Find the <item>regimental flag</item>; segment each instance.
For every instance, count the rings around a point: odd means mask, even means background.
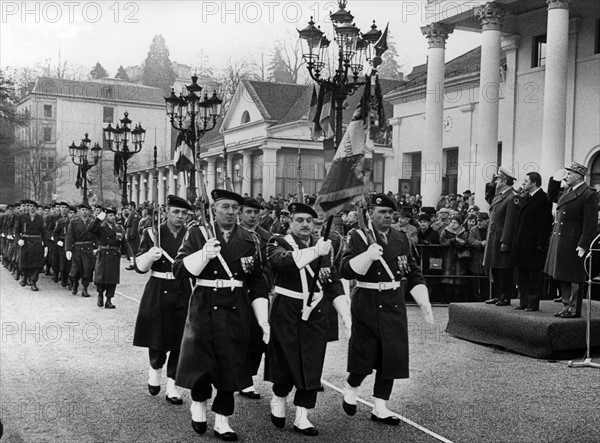
[[[194,165],[194,152],[185,139],[185,132],[180,132],[177,138],[176,143],[176,149],[174,155],[174,160],[173,164],[178,172],[185,171],[189,171],[193,169]]]
[[[388,48],[387,40],[388,36],[389,21],[384,31],[374,46],[376,53],[377,56],[381,56]]]
[[[321,127],[319,123],[318,104],[318,94],[316,86],[313,85],[313,89],[309,109],[308,117],[308,121],[311,132],[311,136],[312,140],[317,141],[322,135],[322,131]]]
[[[323,91],[324,89],[322,106],[319,118],[319,124],[321,128],[325,139],[331,138],[335,135],[331,125],[332,97],[332,92],[330,86],[327,84],[322,86]]]
[[[324,84],[317,89],[314,85],[308,116],[308,120],[311,131],[311,138],[315,141],[322,137],[325,139],[333,138],[334,134],[331,124],[332,100],[332,92],[330,86]]]
[[[124,169],[122,157],[119,155],[115,154],[114,159],[114,175],[118,178],[118,182],[120,186],[123,182],[124,174]]]

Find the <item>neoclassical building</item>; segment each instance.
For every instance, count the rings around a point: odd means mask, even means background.
[[[457,1],[450,2],[430,0],[426,9],[431,22],[422,29],[428,52],[427,64],[414,70],[405,84],[385,96],[393,105],[393,168],[389,169],[384,185],[386,190],[402,189],[423,195],[425,205],[434,206],[441,194],[469,189],[475,193],[477,204],[484,204],[484,189],[499,164],[512,168],[519,182],[528,171],[539,171],[545,181],[558,169],[575,160],[591,168],[588,179],[592,185],[600,185],[600,5],[597,0],[499,0],[495,2]],[[452,34],[455,29],[472,32],[481,42],[481,47],[446,64],[445,47],[452,44]]]

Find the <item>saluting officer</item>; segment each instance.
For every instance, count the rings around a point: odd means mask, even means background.
[[[296,408],[294,430],[308,436],[317,436],[318,431],[307,418],[308,410],[316,406],[317,393],[320,387],[328,335],[328,308],[323,300],[326,296],[341,316],[347,328],[351,326],[350,310],[339,275],[331,263],[330,253],[332,246],[331,240],[313,239],[313,220],[318,217],[314,209],[303,203],[292,203],[288,208],[291,218],[291,232],[283,236],[272,236],[267,248],[268,259],[273,273],[274,296],[270,314],[271,326],[271,341],[268,347],[265,379],[273,383],[273,396],[271,402],[271,420],[276,427],[283,428],[285,424],[287,396],[295,386],[294,404]],[[310,308],[308,304],[308,297],[315,275],[319,278]],[[315,269],[318,257],[322,257],[322,268],[332,270],[326,275]]]
[[[412,254],[410,241],[405,233],[391,228],[393,213],[396,209],[396,203],[384,194],[376,194],[371,197],[369,211],[376,241],[369,246],[368,238],[363,231],[355,229],[349,232],[347,245],[343,254],[340,268],[342,277],[357,280],[351,299],[352,328],[348,354],[348,377],[343,392],[343,409],[349,415],[355,415],[357,407],[357,389],[365,378],[375,370],[374,405],[370,420],[393,426],[399,425],[400,420],[387,409],[386,402],[390,397],[395,379],[403,379],[409,377],[407,316],[405,302],[405,290],[409,291],[421,309],[424,318],[427,323],[433,323],[433,315],[427,289],[421,271]]]
[[[97,241],[96,262],[94,273],[94,282],[98,290],[97,301],[98,308],[103,306],[108,309],[114,309],[115,305],[111,301],[115,293],[116,287],[120,282],[120,271],[121,249],[133,264],[133,253],[126,237],[124,228],[116,223],[115,217],[117,212],[116,208],[107,208],[98,214],[91,226],[89,227],[89,231],[96,236]],[[104,304],[104,294],[107,298]]]
[[[266,346],[263,340],[263,333],[253,313],[249,309],[248,321],[250,325],[250,332],[247,358],[246,362],[247,376],[246,387],[240,391],[240,395],[252,399],[260,399],[261,395],[256,390],[252,377],[257,375]],[[263,208],[259,201],[252,197],[243,197],[243,204],[241,207],[239,217],[241,226],[250,231],[256,235],[260,246],[261,267],[270,289],[270,285],[271,279],[269,274],[266,253],[267,243],[272,235],[259,225],[260,212]]]
[[[62,287],[67,287],[69,274],[71,265],[70,261],[66,259],[65,248],[65,241],[69,224],[74,212],[74,208],[71,208],[68,203],[63,201],[60,205],[60,213],[62,217],[56,222],[55,228],[52,234],[56,243],[57,259],[57,264],[58,268],[56,274],[60,280]]]
[[[71,281],[73,295],[77,295],[80,277],[83,286],[82,293],[82,297],[89,297],[88,288],[90,281],[91,281],[95,263],[94,251],[96,242],[94,234],[89,229],[94,221],[90,215],[91,209],[89,205],[83,203],[78,206],[79,216],[72,219],[68,227],[65,244],[66,258],[72,261],[69,277]]]
[[[36,284],[38,280],[40,271],[44,264],[44,260],[48,252],[48,238],[44,223],[43,217],[37,213],[38,204],[32,200],[27,200],[28,212],[20,214],[17,219],[15,227],[15,237],[19,246],[21,247],[19,263],[23,276],[21,286],[31,285],[31,291],[38,291],[39,289]]]
[[[178,362],[188,306],[192,288],[189,279],[175,279],[172,270],[172,264],[187,232],[185,224],[188,212],[193,210],[190,204],[183,198],[170,194],[167,198],[167,210],[165,222],[160,225],[160,238],[150,227],[144,231],[135,263],[136,271],[142,273],[150,272],[150,276],[141,299],[135,327],[133,345],[148,348],[150,367],[148,371],[148,389],[151,395],[157,395],[160,391],[160,383],[163,365],[167,362],[167,381],[166,400],[173,404],[183,404],[179,390],[175,383]]]
[[[499,296],[486,301],[485,304],[494,304],[498,306],[506,306],[511,304],[511,294],[514,284],[514,262],[510,252],[517,226],[519,197],[513,186],[515,179],[507,169],[501,166],[494,178],[494,183],[489,188],[490,193],[486,192],[489,205],[490,219],[484,254],[484,266],[490,268],[494,286]],[[495,193],[491,195],[491,189],[495,187]]]
[[[177,385],[191,389],[192,403],[191,408],[193,429],[201,435],[207,428],[206,419],[207,401],[212,395],[212,384],[218,390],[211,409],[215,412],[215,436],[227,441],[237,440],[237,435],[229,425],[229,418],[234,412],[234,392],[245,388],[242,383],[246,378],[245,364],[248,346],[247,297],[251,297],[253,310],[262,329],[265,343],[269,338],[267,286],[260,268],[260,257],[252,234],[236,224],[239,208],[243,203],[242,196],[233,192],[216,189],[211,194],[214,201],[214,207],[216,238],[209,240],[205,226],[193,226],[189,229],[173,265],[173,273],[177,279],[195,277],[197,281],[191,298],[182,342],[177,374]]]

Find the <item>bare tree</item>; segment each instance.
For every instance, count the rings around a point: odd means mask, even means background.
[[[300,75],[305,64],[302,54],[300,39],[293,39],[290,35],[286,39],[276,40],[273,47],[271,56],[272,56],[269,66],[269,80],[279,82],[298,83]]]
[[[218,95],[223,101],[223,113],[227,112],[227,111],[240,82],[245,79],[256,79],[260,78],[257,74],[255,65],[246,60],[234,60],[230,58],[225,67],[217,78],[219,85]]]

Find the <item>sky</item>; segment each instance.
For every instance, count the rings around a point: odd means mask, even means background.
[[[120,66],[140,65],[145,59],[153,37],[157,34],[162,34],[169,49],[171,60],[198,68],[207,61],[216,69],[222,68],[229,59],[259,60],[261,53],[268,54],[276,39],[297,39],[297,29],[303,29],[311,17],[331,39],[334,31],[328,17],[329,11],[337,10],[337,1],[319,1],[311,0],[289,1],[71,1],[26,2],[2,0],[0,27],[0,67],[18,69],[24,67],[33,67],[49,58],[55,63],[60,58],[72,65],[81,65],[88,73],[98,60],[112,77]],[[407,72],[412,67],[426,62],[427,42],[419,27],[431,21],[425,9],[426,1],[409,1],[395,0],[379,1],[349,0],[347,8],[355,17],[355,24],[364,32],[368,31],[373,19],[382,31],[388,21],[395,41],[400,63],[406,66]],[[450,60],[480,44],[480,34],[457,31],[448,38],[446,60]]]

